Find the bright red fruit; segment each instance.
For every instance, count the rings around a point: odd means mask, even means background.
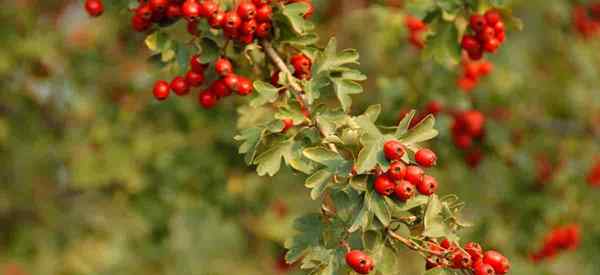
[[[252,93],[253,89],[253,84],[251,80],[247,78],[239,76],[238,79],[237,90],[236,90],[239,95],[244,96],[249,95]]]
[[[199,56],[200,55],[195,55],[191,57],[190,62],[190,67],[192,71],[199,73],[204,73],[204,71],[208,66],[208,64],[204,64],[200,63]]]
[[[468,268],[472,265],[472,261],[470,255],[465,253],[461,250],[457,250],[453,252],[452,257],[452,266],[453,268],[462,269]]]
[[[402,201],[406,201],[411,198],[415,195],[415,186],[409,182],[405,180],[400,180],[402,181],[398,181],[394,190],[395,195],[398,199]]]
[[[371,258],[363,252],[358,250],[352,250],[346,254],[345,258],[348,265],[356,272],[360,274],[367,274],[374,269],[374,264]]]
[[[397,140],[391,140],[384,143],[384,149],[383,147],[384,153],[386,158],[391,161],[394,160],[399,160],[403,157],[406,152],[404,145]]]
[[[201,5],[201,9],[200,14],[201,16],[206,18],[210,18],[217,13],[218,13],[219,9],[219,8],[218,4],[210,0],[206,0],[208,1],[204,1]]]
[[[170,85],[171,90],[173,90],[176,94],[180,96],[185,95],[189,93],[189,87],[184,77],[178,76],[173,79]]]
[[[495,271],[491,265],[483,263],[484,262],[478,261],[480,262],[475,262],[473,265],[473,271],[474,275],[494,275],[496,274]]]
[[[312,64],[312,61],[305,55],[301,53],[295,55],[293,55],[290,60],[291,63],[296,73],[310,73]]]
[[[147,30],[148,30],[151,25],[151,22],[138,15],[134,15],[132,18],[131,23],[133,29],[138,32],[143,32]]]
[[[209,91],[205,91],[201,93],[200,92],[198,100],[201,106],[207,109],[209,109],[215,106],[217,102],[217,98],[215,94]]]
[[[156,99],[160,101],[164,100],[169,97],[170,90],[169,83],[163,80],[160,80],[155,82],[153,90],[153,94]]]
[[[254,20],[253,19],[249,20],[243,21],[240,27],[240,30],[242,34],[254,34],[257,28],[257,22]]]
[[[270,5],[268,4],[260,4],[256,9],[256,14],[255,19],[260,22],[267,22],[271,20],[272,14],[272,9]]]
[[[471,260],[475,263],[479,261],[483,258],[483,250],[480,244],[474,242],[470,242],[464,245],[464,250],[471,256]]]
[[[478,32],[482,30],[487,24],[486,20],[483,15],[475,14],[471,16],[469,21],[469,25],[474,31]]]
[[[141,5],[135,10],[135,14],[146,20],[150,20],[152,16],[152,10],[149,4],[142,4],[144,5]]]
[[[266,38],[270,36],[272,25],[270,22],[262,22],[258,24],[255,35],[260,38]]]
[[[473,51],[478,50],[481,48],[480,42],[477,39],[477,38],[471,35],[464,35],[461,42],[461,47],[469,52]]]
[[[496,274],[503,275],[501,274],[506,274],[510,268],[510,263],[508,259],[503,255],[500,253],[496,251],[491,250],[484,253],[483,262],[483,263],[488,264],[493,267],[494,271],[495,269]]]
[[[210,90],[219,97],[226,97],[231,95],[233,93],[232,92],[225,84],[223,80],[215,80],[212,84],[211,83]]]
[[[413,165],[411,165],[407,167],[406,171],[405,180],[406,180],[411,183],[411,184],[416,185],[420,184],[424,179],[424,175],[425,175],[424,171],[420,167]]]
[[[229,90],[238,92],[239,78],[238,76],[232,73],[226,76],[222,79],[223,81],[223,82]]]
[[[150,0],[148,3],[153,11],[161,11],[166,10],[169,5],[169,0]]]
[[[435,165],[437,160],[437,156],[436,155],[432,150],[425,148],[418,150],[415,155],[415,159],[418,164],[424,167],[431,167]]]
[[[495,10],[489,10],[485,12],[484,16],[487,24],[491,26],[494,26],[496,23],[501,22],[501,16],[499,12]]]
[[[218,13],[213,14],[208,20],[209,25],[213,28],[220,28],[224,26],[225,22],[225,13],[221,12],[216,12]]]
[[[244,20],[249,20],[254,18],[256,14],[256,7],[253,3],[249,2],[243,2],[238,5],[237,10],[237,14]]]
[[[192,87],[196,87],[201,86],[204,80],[204,74],[193,71],[189,70],[191,71],[188,71],[185,77],[187,84]]]
[[[383,196],[388,196],[392,194],[396,185],[394,183],[387,175],[380,175],[375,179],[374,184],[374,188],[377,193]]]
[[[183,14],[186,18],[190,19],[194,19],[198,17],[200,17],[201,13],[202,7],[197,1],[198,0],[187,0],[182,4],[181,9]]]
[[[224,28],[228,29],[229,30],[237,29],[241,24],[242,22],[242,20],[237,13],[233,12],[227,12],[225,15],[225,19]]]
[[[391,164],[389,169],[387,173],[392,179],[397,180],[403,180],[406,174],[407,167],[404,163],[400,161],[396,161]]]
[[[429,196],[436,192],[438,187],[438,183],[436,179],[434,177],[427,175],[425,175],[422,181],[416,184],[417,189],[420,193],[424,195]]]
[[[293,120],[289,118],[284,118],[286,119],[282,119],[282,121],[284,126],[281,132],[284,133],[288,131],[288,130],[294,126],[294,124]]]
[[[215,70],[217,74],[223,77],[224,77],[232,73],[233,73],[233,67],[232,63],[226,58],[222,57],[215,61]]]
[[[104,6],[102,1],[100,0],[86,0],[85,4],[85,8],[87,12],[90,16],[97,17],[101,15],[104,11]]]

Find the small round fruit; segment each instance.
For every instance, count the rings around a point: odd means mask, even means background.
[[[478,261],[480,262],[475,262],[473,265],[473,271],[474,275],[494,275],[496,274],[494,269],[493,268],[493,267],[488,264],[482,263],[484,262]]]
[[[169,95],[170,91],[169,83],[163,80],[159,80],[155,82],[153,90],[153,94],[156,99],[160,101],[167,99]]]
[[[477,38],[471,35],[464,35],[461,41],[461,47],[466,50],[468,51],[472,51],[477,50],[481,48],[480,42],[477,39]]]
[[[242,34],[254,34],[256,31],[258,25],[256,21],[252,19],[253,20],[249,20],[243,21],[240,27],[240,30]]]
[[[189,93],[189,86],[187,82],[184,77],[178,76],[173,79],[170,85],[171,90],[173,90],[177,95],[181,96],[185,95]]]
[[[205,91],[199,94],[199,96],[198,101],[199,99],[199,104],[206,109],[209,109],[215,106],[217,102],[217,98],[215,94],[209,91]]]
[[[356,272],[360,274],[367,274],[374,269],[374,264],[371,258],[363,252],[358,250],[352,250],[346,254],[345,258],[348,265]]]
[[[150,0],[148,2],[150,6],[153,11],[163,11],[167,9],[170,3],[169,4],[169,0]]]
[[[236,90],[238,94],[242,96],[246,96],[251,94],[253,90],[253,84],[251,80],[247,78],[239,76],[238,79],[237,90]]]
[[[484,16],[477,14],[475,14],[471,16],[469,21],[469,25],[474,31],[479,32],[487,25],[486,18],[485,20]]]
[[[501,22],[501,16],[499,12],[495,10],[487,10],[489,11],[485,12],[484,16],[487,24],[491,26],[494,26],[496,23]]]
[[[233,73],[233,66],[231,62],[226,58],[220,57],[222,58],[217,59],[215,63],[215,70],[218,75],[224,77],[228,75]]]
[[[493,268],[498,275],[506,274],[510,268],[510,262],[505,256],[498,252],[493,250],[492,250],[484,252],[483,263],[487,264],[493,267]]]
[[[427,175],[423,176],[423,180],[416,185],[417,189],[420,193],[424,195],[429,196],[433,194],[437,191],[438,186],[438,182],[437,181],[434,177]]]
[[[409,165],[406,170],[406,174],[404,178],[407,181],[416,186],[424,180],[424,175],[425,175],[424,171],[420,167],[413,165]]]
[[[394,190],[395,195],[398,199],[402,201],[406,201],[411,198],[415,195],[415,187],[409,182],[405,180],[400,180],[402,181],[398,181]]]
[[[191,57],[190,62],[190,67],[192,71],[199,73],[204,73],[204,71],[208,66],[208,64],[202,64],[199,59],[199,55],[195,55]]]
[[[214,14],[209,18],[208,22],[211,27],[217,29],[223,27],[225,23],[225,13],[221,12],[218,12]]]
[[[260,22],[268,22],[271,20],[272,14],[272,9],[270,5],[268,4],[260,4],[256,9],[256,14],[255,19]]]
[[[201,86],[204,80],[204,74],[193,71],[191,71],[191,70],[187,72],[185,78],[189,86],[194,87],[196,87]]]
[[[225,84],[223,80],[216,80],[211,84],[210,89],[210,90],[220,98],[229,96],[233,93],[232,92]]]
[[[233,74],[229,74],[222,79],[223,81],[223,82],[229,90],[238,92],[239,78],[237,75]]]
[[[237,13],[233,12],[227,12],[225,15],[225,19],[224,28],[231,30],[236,29],[242,24],[242,20],[238,15]]]
[[[201,5],[201,16],[207,18],[211,18],[214,14],[218,13],[219,9],[219,8],[218,4],[210,0],[206,1],[204,1]]]
[[[470,255],[460,250],[457,250],[453,252],[452,257],[452,267],[454,268],[461,269],[465,269],[471,267],[472,263],[472,261]]]
[[[143,32],[149,29],[152,23],[148,20],[143,18],[143,17],[137,15],[133,15],[135,16],[132,16],[131,23],[133,29],[138,32]]]
[[[258,24],[255,35],[259,38],[266,38],[270,36],[271,28],[272,28],[272,24],[268,22],[262,22]]]
[[[102,1],[100,0],[86,0],[85,5],[85,9],[88,14],[93,17],[97,17],[101,15],[104,11],[104,6]]]
[[[435,165],[437,160],[437,156],[436,155],[432,150],[426,148],[422,149],[421,149],[416,153],[415,158],[416,162],[420,165],[424,167],[431,167]]]
[[[289,118],[284,118],[286,119],[282,119],[282,122],[284,126],[281,132],[284,133],[288,131],[288,130],[294,126],[294,124],[293,120]]]
[[[445,249],[451,251],[457,250],[456,249],[456,245],[454,243],[447,239],[443,239],[440,243],[440,246]]]
[[[380,175],[375,179],[374,184],[374,188],[377,193],[383,196],[387,196],[391,195],[394,191],[395,185],[392,179],[391,179],[386,175]]]
[[[401,161],[396,161],[391,164],[389,169],[387,173],[392,179],[397,180],[402,180],[405,178],[406,174],[407,166]]]
[[[198,17],[200,17],[201,13],[202,6],[195,0],[186,0],[182,5],[181,7],[182,13],[186,18],[190,19],[194,19]]]
[[[406,152],[404,145],[402,145],[402,143],[397,140],[390,140],[384,143],[384,153],[386,158],[391,161],[395,160],[399,160],[403,157]]]
[[[256,14],[256,7],[253,3],[249,2],[243,2],[238,5],[237,12],[238,16],[244,20],[249,20],[254,19],[254,18]]]
[[[474,242],[470,242],[464,245],[464,249],[471,257],[471,259],[474,263],[480,261],[483,257],[483,250],[480,244]]]

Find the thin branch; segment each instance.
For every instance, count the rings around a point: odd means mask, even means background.
[[[419,252],[426,253],[440,257],[444,257],[445,253],[439,251],[435,251],[430,249],[425,248],[413,241],[403,237],[392,231],[388,230],[387,232],[389,236],[399,241],[408,248],[415,251]]]
[[[288,81],[293,94],[298,102],[301,106],[301,108],[308,110],[307,107],[308,105],[301,94],[303,90],[301,86],[296,82],[292,74],[287,67],[285,63],[279,55],[275,50],[270,42],[262,39],[261,44],[266,54],[269,58],[279,70],[285,74]]]

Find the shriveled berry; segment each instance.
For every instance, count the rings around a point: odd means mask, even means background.
[[[394,189],[396,186],[391,178],[390,178],[386,175],[380,175],[375,179],[374,184],[374,188],[377,193],[383,196],[387,196],[391,195],[394,191]]]
[[[153,94],[156,99],[160,101],[164,100],[169,96],[170,90],[169,83],[163,80],[160,80],[155,82],[153,90]]]
[[[354,271],[360,274],[367,274],[374,269],[374,264],[371,258],[363,252],[359,250],[352,250],[346,254],[345,258],[347,265],[351,267]]]
[[[406,174],[407,167],[404,163],[400,161],[396,161],[391,164],[389,169],[387,173],[392,179],[397,180],[403,180]]]
[[[437,191],[438,185],[438,184],[437,180],[433,177],[429,175],[425,175],[422,181],[416,184],[417,189],[420,193],[424,195],[429,196],[433,194]]]
[[[425,173],[424,172],[420,167],[413,165],[409,165],[406,170],[406,174],[404,178],[407,181],[416,186],[417,185],[423,181]]]
[[[403,157],[406,152],[406,150],[404,146],[400,141],[396,140],[390,140],[386,142],[385,141],[383,150],[386,158],[391,161],[394,160],[399,160]]]
[[[293,55],[290,60],[291,63],[294,68],[295,72],[308,73],[311,71],[312,61],[305,55],[301,53],[298,53],[300,54]]]
[[[402,201],[406,201],[411,198],[415,195],[415,186],[413,185],[409,182],[405,180],[400,180],[402,181],[398,181],[394,190],[394,193],[397,198]]]
[[[437,160],[437,156],[436,155],[432,150],[425,148],[418,150],[415,155],[415,159],[418,164],[424,167],[431,167],[435,165]]]
[[[173,79],[170,85],[170,87],[176,94],[180,96],[185,95],[189,93],[189,86],[187,82],[184,77],[178,76]]]

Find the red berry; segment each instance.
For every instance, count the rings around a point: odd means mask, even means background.
[[[218,4],[210,0],[205,0],[201,5],[201,9],[200,14],[201,16],[206,18],[210,18],[214,15],[218,13],[219,9],[219,8]]]
[[[490,74],[493,69],[493,64],[487,61],[483,61],[479,66],[478,72],[480,76],[486,76]]]
[[[406,201],[411,198],[415,195],[415,186],[413,185],[409,182],[405,180],[401,180],[400,182],[399,180],[394,189],[395,196],[402,201]]]
[[[236,39],[240,37],[240,35],[238,31],[238,29],[234,29],[224,28],[224,34],[226,38],[231,39]]]
[[[501,22],[501,16],[499,12],[495,10],[488,10],[484,15],[486,22],[489,26],[494,26],[496,23]]]
[[[474,36],[470,35],[464,35],[461,42],[461,47],[464,49],[468,51],[471,51],[479,49],[481,46],[479,42]]]
[[[488,264],[493,267],[493,268],[498,275],[506,274],[510,268],[510,263],[508,259],[503,255],[500,253],[496,251],[491,250],[484,253],[483,262],[483,263]]]
[[[388,196],[392,194],[396,185],[394,183],[387,175],[380,175],[375,179],[374,184],[374,188],[377,193],[383,196]]]
[[[397,140],[391,140],[384,143],[384,149],[383,147],[384,153],[386,158],[391,161],[394,160],[400,160],[404,155],[406,151],[404,145]]]
[[[406,174],[407,167],[404,163],[400,161],[396,161],[391,164],[389,169],[387,173],[392,179],[397,180],[403,180]]]
[[[200,57],[199,55],[195,55],[191,57],[190,62],[190,69],[195,72],[200,73],[204,73],[204,71],[208,66],[208,64],[204,64],[200,63],[199,57]]]
[[[479,76],[479,68],[478,64],[470,62],[464,65],[464,69],[465,77],[472,79],[476,81]]]
[[[500,33],[506,32],[505,31],[504,23],[500,21],[500,22],[495,23],[493,26],[494,29],[497,35]]]
[[[135,15],[140,17],[146,20],[150,20],[152,16],[152,9],[151,9],[149,4],[143,4],[145,5],[141,5],[136,9],[135,14]]]
[[[100,0],[86,0],[85,4],[85,8],[88,14],[93,17],[97,17],[101,15],[104,11],[104,6],[102,1]]]
[[[228,58],[221,57],[215,61],[215,70],[218,75],[223,77],[233,73],[233,66],[230,60],[226,59]]]
[[[188,71],[185,77],[187,84],[192,87],[196,87],[201,86],[204,80],[204,74],[193,71],[189,70],[191,71]]]
[[[168,6],[166,13],[168,18],[177,18],[181,16],[182,14],[181,8],[179,5],[175,4],[172,4]]]
[[[251,44],[254,40],[254,34],[242,34],[239,38],[239,42],[241,42],[243,44]]]
[[[374,269],[374,264],[371,258],[363,252],[358,250],[352,250],[346,254],[345,258],[348,265],[356,272],[360,274],[367,274]]]
[[[475,14],[470,17],[469,25],[474,31],[479,32],[485,27],[487,22],[486,21],[483,15]]]
[[[155,82],[153,90],[153,94],[156,99],[160,101],[164,100],[169,96],[170,90],[169,83],[163,80],[160,80]]]
[[[483,258],[483,250],[480,244],[474,242],[470,242],[464,245],[464,249],[470,256],[472,261],[475,263],[479,261]]]
[[[252,20],[243,21],[240,27],[240,30],[242,34],[254,34],[257,28],[257,23],[256,21],[252,19]]]
[[[497,34],[496,38],[500,43],[504,42],[505,38],[505,32],[500,32],[498,33]]]
[[[456,245],[449,240],[448,239],[444,239],[440,242],[440,246],[445,249],[451,251],[457,250],[456,249]]]
[[[496,274],[495,271],[491,265],[483,263],[482,261],[476,261],[473,265],[473,271],[474,275],[494,275]]]
[[[238,15],[237,13],[233,12],[227,12],[225,15],[225,19],[224,28],[231,30],[236,29],[238,29],[242,22],[242,20]]]
[[[133,29],[138,32],[143,32],[149,29],[151,25],[151,23],[150,21],[145,19],[140,16],[136,15],[134,15],[131,22]]]
[[[432,150],[425,148],[424,149],[420,149],[415,155],[415,159],[418,164],[424,167],[431,167],[435,165],[437,160],[437,156],[436,155]]]
[[[260,22],[270,22],[272,15],[272,9],[270,5],[268,4],[260,4],[256,9],[256,14],[255,19]]]
[[[483,50],[482,48],[478,48],[476,49],[472,49],[474,50],[467,51],[468,55],[471,60],[480,60],[483,56]]]
[[[188,94],[189,90],[189,86],[184,77],[178,76],[173,79],[170,85],[170,87],[176,94],[180,96]]]
[[[479,33],[478,31],[478,37],[479,41],[483,44],[491,39],[493,39],[497,36],[496,35],[494,28],[489,26],[485,26]]]
[[[241,19],[245,20],[249,20],[254,18],[256,14],[256,7],[253,3],[249,2],[243,2],[238,5],[237,9],[237,13]]]
[[[239,77],[233,73],[226,76],[222,79],[227,88],[232,91],[238,91],[239,81]]]
[[[416,185],[417,189],[420,193],[424,195],[429,196],[433,194],[437,191],[438,186],[438,182],[437,181],[434,177],[427,175],[423,176],[423,180]]]
[[[240,76],[239,78],[238,76],[237,92],[239,95],[244,96],[249,95],[252,93],[253,89],[253,84],[251,80],[247,78],[243,77]]]
[[[420,31],[424,29],[426,25],[425,24],[423,21],[413,16],[409,15],[407,15],[405,19],[405,24],[407,28],[413,32],[415,32]]]
[[[263,22],[259,23],[257,28],[256,31],[256,36],[260,38],[265,38],[269,37],[272,26],[270,22]]]
[[[216,95],[209,91],[205,91],[201,93],[200,93],[198,98],[200,105],[204,107],[205,109],[209,109],[215,106],[217,102],[217,98]]]
[[[405,180],[409,182],[414,185],[417,185],[423,181],[425,175],[423,170],[419,167],[414,165],[411,165],[407,167],[406,171]]]
[[[194,20],[188,20],[187,23],[187,29],[188,33],[194,36],[198,36],[199,33],[198,28],[198,22]]]
[[[459,135],[455,135],[453,140],[454,140],[455,145],[460,149],[467,149],[471,147],[473,141],[471,136],[466,134],[461,134]]]
[[[500,43],[498,39],[492,38],[485,42],[484,45],[483,49],[487,52],[494,53],[500,45]]]
[[[443,104],[438,101],[437,101],[434,100],[427,103],[426,108],[428,114],[432,114],[435,115],[443,111]]]
[[[169,5],[169,0],[151,0],[147,3],[149,3],[150,7],[153,11],[161,11],[166,10]]]
[[[300,53],[291,57],[290,61],[296,73],[300,72],[301,73],[308,73],[311,71],[312,61],[305,55],[301,53]]]
[[[286,119],[282,119],[282,122],[284,126],[281,132],[284,133],[288,131],[288,130],[294,126],[294,124],[293,120],[289,118],[284,118]]]
[[[216,12],[218,13],[213,14],[208,20],[209,25],[213,28],[222,28],[225,22],[225,13],[221,12]]]
[[[484,130],[485,116],[479,111],[474,110],[470,110],[463,113],[460,119],[465,127],[466,132],[473,137],[478,137],[482,135]]]
[[[452,267],[455,268],[460,269],[464,269],[468,268],[472,265],[472,261],[470,256],[460,250],[457,250],[453,252],[452,257]]]
[[[202,6],[196,1],[198,0],[185,0],[185,1],[181,7],[183,15],[187,18],[190,19],[194,19],[200,16],[201,14]]]
[[[232,92],[225,84],[223,80],[215,80],[211,85],[209,89],[216,95],[219,97],[226,97],[231,95],[233,93]]]

